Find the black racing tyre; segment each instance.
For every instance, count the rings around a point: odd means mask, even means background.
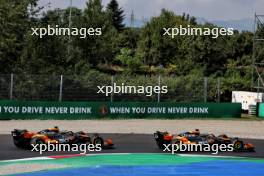
[[[88,145],[93,143],[92,142],[90,138],[87,140],[79,140],[78,144],[77,142],[78,145],[84,144]]]
[[[20,148],[24,147],[22,145],[18,140],[15,140],[13,141],[15,146],[19,148]]]
[[[164,150],[166,145],[172,144],[171,143],[171,141],[166,141],[162,140],[164,141],[158,140],[156,142],[159,148],[159,149]]]
[[[92,144],[91,141],[87,141],[83,142],[83,144],[89,145]]]
[[[244,149],[244,145],[242,141],[238,140],[235,140],[233,143],[234,152],[235,151],[242,151]]]
[[[225,134],[222,134],[217,137],[221,138],[227,138],[229,137]]]
[[[100,137],[95,137],[93,140],[93,144],[95,145],[100,144],[103,148],[104,142],[104,140]]]
[[[177,140],[173,143],[176,145],[180,146],[181,142],[180,140]]]
[[[86,138],[81,138],[80,136],[76,135],[75,140],[76,141],[72,143],[79,145],[83,144],[87,144],[86,145],[92,144],[91,138],[90,137]]]
[[[166,143],[161,142],[163,141],[157,140],[159,141],[156,141],[157,146],[158,144],[159,149],[163,149],[162,150],[164,149],[164,145],[166,145]]]
[[[45,143],[42,139],[38,138],[32,138],[30,142],[30,144],[36,145],[39,144],[45,144]]]
[[[174,147],[174,150],[176,145],[177,146],[178,149],[179,149],[182,142],[180,140],[176,139],[177,140],[174,140],[170,143],[173,145],[175,145],[175,146],[171,146],[170,149],[173,149]],[[178,153],[181,152],[180,150],[175,150],[177,151],[173,151]]]
[[[216,142],[215,137],[214,135],[210,134],[207,136],[206,135],[206,140],[209,145],[210,143],[210,145],[215,143]]]

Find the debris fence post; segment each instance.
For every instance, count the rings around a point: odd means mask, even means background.
[[[62,101],[63,89],[63,75],[60,75],[60,88],[59,92],[60,90],[59,95],[59,101],[61,102]]]
[[[10,100],[14,99],[13,98],[13,89],[14,79],[14,75],[13,72],[10,76],[10,92],[9,97],[10,95]]]
[[[111,86],[114,87],[114,76],[112,74],[111,79]],[[114,98],[114,94],[112,90],[111,95],[111,102],[113,102]]]
[[[221,80],[219,77],[217,80],[217,102],[220,103],[221,99]]]
[[[204,100],[205,104],[207,101],[207,97],[208,85],[208,78],[206,77],[204,77]]]
[[[158,85],[160,88],[161,84],[161,77],[159,73],[158,80]],[[160,100],[160,92],[158,94],[157,101],[159,104]]]

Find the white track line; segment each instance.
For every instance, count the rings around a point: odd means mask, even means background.
[[[0,161],[1,162],[14,162],[23,161],[27,161],[42,160],[46,160],[53,159],[55,158],[45,157],[33,157],[31,158],[26,158],[18,159],[8,160],[4,160]]]

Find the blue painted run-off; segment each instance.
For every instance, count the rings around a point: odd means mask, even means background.
[[[71,176],[124,176],[264,176],[264,163],[249,162],[245,162],[225,160],[212,161],[195,163],[190,164],[176,165],[170,165],[162,166],[164,165],[154,166],[103,166],[84,168],[78,168],[64,169],[45,171],[36,172],[34,173],[18,174],[18,176]]]

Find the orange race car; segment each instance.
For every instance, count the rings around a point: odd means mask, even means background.
[[[101,144],[102,147],[111,147],[114,145],[111,139],[104,140],[104,139],[97,134],[94,134],[91,138],[87,133],[80,131],[81,132],[64,131],[60,131],[58,127],[56,126],[53,128],[46,129],[38,132],[31,132],[27,130],[24,130],[14,129],[11,133],[13,137],[14,144],[18,147],[23,148],[31,147],[31,145],[40,144],[45,144],[49,143],[54,144]]]
[[[211,144],[209,145],[218,144],[224,144],[228,145],[229,144],[233,144],[233,151],[254,151],[255,149],[253,144],[249,143],[245,143],[241,140],[237,138],[231,138],[224,134],[222,135],[216,136],[213,134],[201,134],[199,129],[195,129],[197,130],[182,133],[175,135],[173,135],[167,132],[162,132],[158,131],[154,133],[154,137],[158,146],[160,149],[164,149],[164,146],[170,144],[181,144],[179,143],[188,144]]]

